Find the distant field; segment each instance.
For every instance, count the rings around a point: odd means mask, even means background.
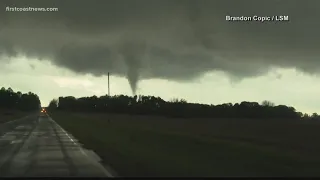
[[[178,119],[147,116],[139,116],[104,114],[95,114],[73,113],[55,112],[50,114],[52,118],[89,148],[95,150],[105,162],[116,170],[120,176],[301,176],[320,176],[320,142],[320,123],[316,122],[271,120],[221,119]]]
[[[30,112],[26,112],[13,110],[1,110],[0,108],[0,124],[3,123],[13,120],[14,120],[27,116],[27,115],[31,113]]]

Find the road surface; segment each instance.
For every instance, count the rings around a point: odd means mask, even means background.
[[[85,149],[69,134],[45,113],[32,115],[15,121],[2,124],[0,124],[0,177],[33,177],[37,176],[56,177],[66,177],[70,176],[75,177],[113,177],[115,173],[111,173],[112,171],[106,169],[99,161],[99,157],[91,151]]]

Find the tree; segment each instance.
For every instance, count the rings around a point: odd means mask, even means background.
[[[11,88],[10,87],[7,89],[3,87],[0,90],[0,108],[5,109],[17,109],[21,110],[30,111],[38,110],[41,105],[39,97],[35,94],[31,92],[29,92],[26,94],[22,94],[20,91],[16,92]]]
[[[313,113],[311,116],[312,119],[318,119],[319,117],[319,115],[317,113]]]
[[[305,113],[304,113],[302,117],[302,119],[306,120],[310,119],[310,118],[309,114]]]
[[[125,113],[132,114],[142,114],[159,115],[175,117],[195,117],[218,118],[279,118],[298,119],[303,116],[301,112],[296,112],[295,108],[289,106],[281,105],[276,106],[269,101],[265,101],[262,103],[244,101],[240,103],[226,103],[218,105],[212,105],[193,103],[189,103],[185,100],[176,98],[169,101],[165,101],[159,97],[141,95],[132,97],[123,95],[109,96],[108,95],[98,97],[96,96],[76,98],[71,96],[65,97],[59,97],[58,101],[54,100],[49,106],[65,111],[97,112]]]
[[[56,99],[52,99],[54,100],[51,100],[48,106],[48,109],[55,110],[53,109],[57,109],[58,105],[58,100]]]
[[[262,101],[261,105],[264,106],[273,107],[276,105],[274,103],[266,100]]]

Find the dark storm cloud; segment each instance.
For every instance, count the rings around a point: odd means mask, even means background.
[[[14,56],[18,53],[26,55],[32,58],[49,59],[55,64],[80,73],[90,73],[98,76],[107,74],[108,71],[114,74],[127,77],[134,92],[139,79],[156,78],[162,78],[183,81],[198,77],[207,71],[218,70],[223,71],[232,76],[241,78],[265,74],[272,67],[295,67],[303,71],[313,73],[319,72],[319,55],[320,39],[318,34],[320,31],[319,24],[320,13],[318,9],[320,2],[313,0],[306,1],[296,0],[276,0],[262,1],[244,0],[240,1],[232,0],[94,0],[87,1],[81,0],[19,1],[11,0],[0,2],[2,10],[0,16],[0,54],[8,56]],[[234,16],[267,16],[282,15],[289,16],[289,22],[232,22],[224,20],[227,15]],[[59,12],[5,12],[6,6],[13,7],[59,7]]]

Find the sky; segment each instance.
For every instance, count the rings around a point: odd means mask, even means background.
[[[159,96],[164,99],[183,98],[190,102],[217,104],[232,102],[251,101],[260,102],[264,100],[295,107],[298,111],[310,113],[320,111],[320,98],[317,93],[320,86],[319,70],[320,24],[318,20],[320,13],[316,8],[320,6],[320,1],[282,0],[257,1],[249,0],[92,0],[49,0],[45,1],[37,0],[22,1],[12,0],[2,0],[0,4],[0,85],[25,92],[30,91],[38,94],[44,107],[53,98],[72,95],[76,97],[98,95],[105,95],[108,91],[106,74],[111,72],[111,94],[138,94]],[[245,16],[273,17],[281,15],[288,16],[290,21],[227,21],[226,16],[238,17]],[[57,12],[8,12],[5,7],[43,7],[58,8]]]

